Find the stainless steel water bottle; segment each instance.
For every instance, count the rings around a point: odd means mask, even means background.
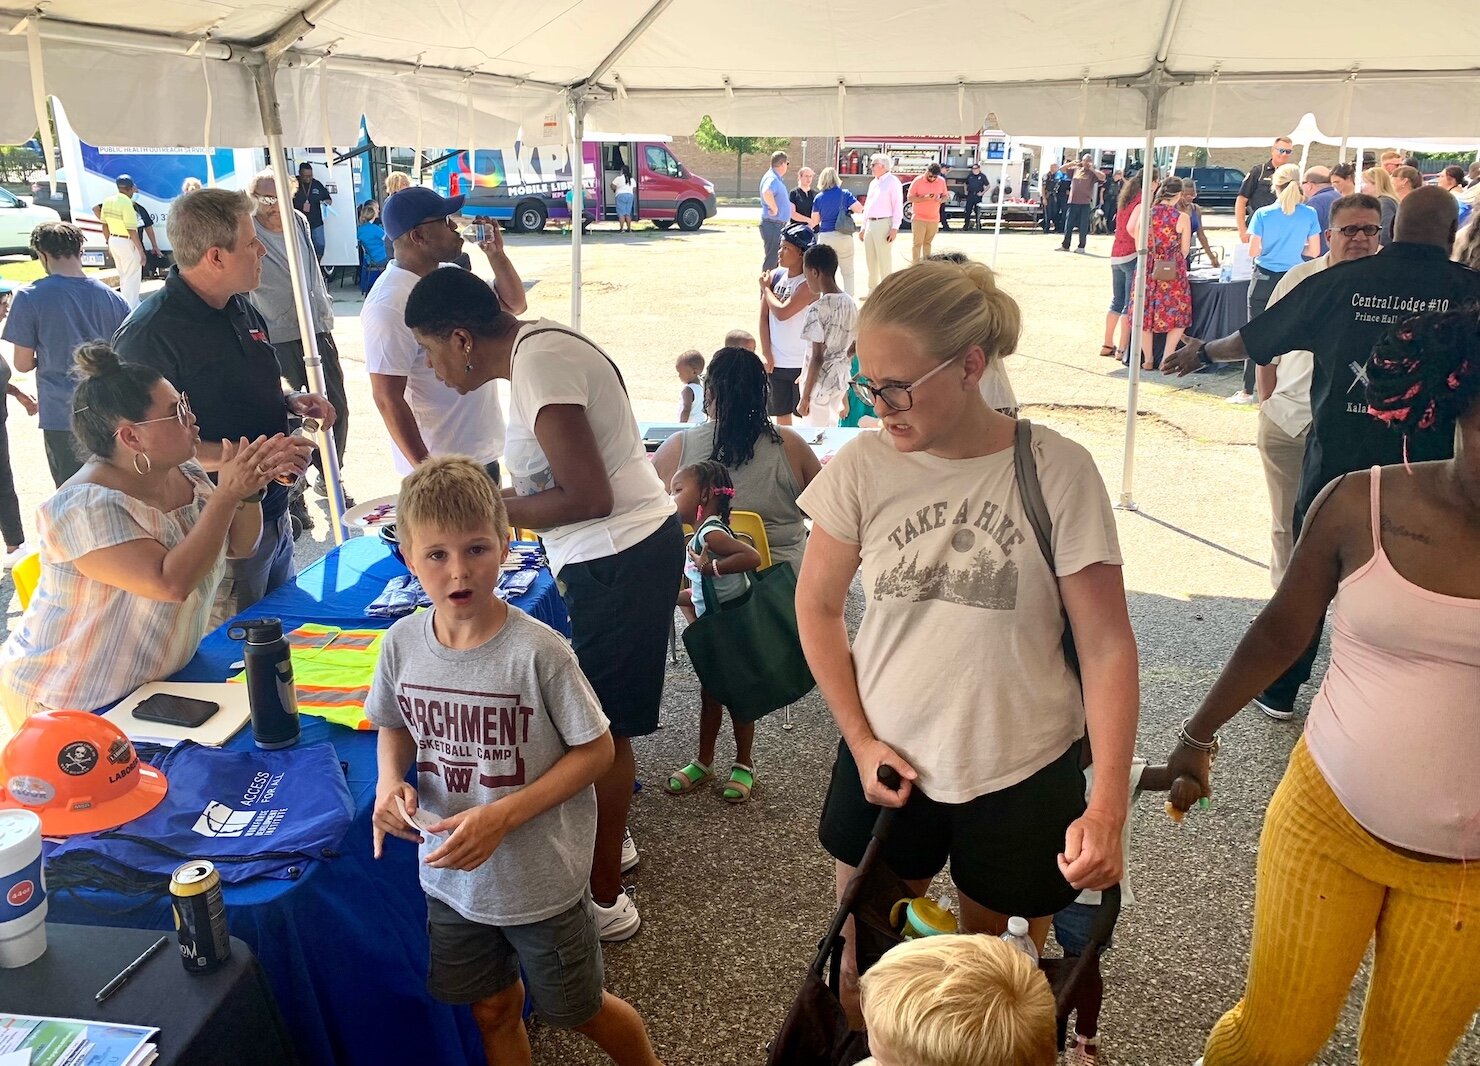
[[[296,743],[301,732],[289,643],[283,636],[281,620],[274,618],[262,618],[235,623],[227,632],[231,639],[244,641],[244,658],[253,736],[258,747],[265,749],[285,748]]]

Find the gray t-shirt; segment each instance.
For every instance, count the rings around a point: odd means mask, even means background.
[[[434,609],[396,621],[386,635],[366,706],[367,719],[381,728],[409,728],[418,743],[415,764],[420,808],[441,818],[501,799],[543,776],[571,748],[595,740],[608,730],[608,723],[568,644],[550,628],[511,606],[506,624],[490,641],[474,649],[456,650],[441,645],[433,632]],[[587,890],[596,826],[595,792],[589,786],[568,800],[509,833],[486,862],[474,870],[435,869],[425,864],[425,857],[448,838],[422,834],[420,877],[424,891],[472,921],[500,927],[542,921],[576,904]]]
[[[302,339],[294,303],[283,234],[268,229],[254,219],[257,235],[266,248],[259,287],[247,295],[267,322],[269,341],[273,343]],[[307,275],[310,314],[316,334],[332,332],[334,325],[333,303],[322,273],[318,268],[306,221],[296,211],[293,215],[299,234],[300,263]]]

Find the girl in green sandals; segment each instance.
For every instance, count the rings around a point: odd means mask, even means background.
[[[747,574],[760,566],[761,558],[754,547],[735,537],[728,524],[735,490],[728,469],[718,461],[708,460],[678,470],[670,487],[680,517],[692,517],[694,530],[687,546],[688,560],[684,569],[690,585],[679,593],[678,604],[690,624],[705,612],[703,578],[707,576],[718,599],[723,603],[746,595],[751,587]],[[714,778],[712,766],[725,708],[707,691],[701,688],[699,756],[670,776],[664,786],[671,795],[691,793]],[[732,718],[737,758],[722,792],[725,800],[736,804],[748,801],[756,780],[752,752],[755,724]]]

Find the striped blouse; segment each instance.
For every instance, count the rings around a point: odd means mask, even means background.
[[[119,700],[143,683],[168,677],[190,660],[209,625],[226,564],[224,544],[213,568],[182,603],[157,601],[84,576],[74,562],[90,552],[146,538],[172,549],[181,542],[198,519],[214,488],[202,467],[193,460],[180,467],[195,487],[193,501],[167,513],[118,490],[91,483],[67,484],[38,508],[41,566],[39,585],[19,625],[0,650],[0,696],[13,726],[39,709],[97,709]]]

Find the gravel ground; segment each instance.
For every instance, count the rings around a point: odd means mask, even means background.
[[[644,861],[631,877],[645,923],[636,939],[606,950],[609,987],[639,1007],[665,1063],[757,1064],[790,1001],[832,910],[832,871],[814,836],[838,733],[815,693],[796,706],[793,732],[775,714],[761,724],[756,743],[761,784],[751,805],[734,809],[707,792],[675,800],[656,786],[691,756],[696,734],[697,680],[681,650],[664,699],[663,729],[637,746],[643,789],[631,821]],[[1223,372],[1171,384],[1151,374],[1138,399],[1135,511],[1117,511],[1131,613],[1141,652],[1143,697],[1139,752],[1154,762],[1166,756],[1176,724],[1193,709],[1268,595],[1267,501],[1254,442],[1255,411],[1221,401],[1238,388],[1237,374]],[[1136,907],[1124,913],[1105,967],[1108,995],[1102,1027],[1106,1063],[1190,1064],[1212,1022],[1240,996],[1251,926],[1255,857],[1262,814],[1301,726],[1245,713],[1227,727],[1211,811],[1193,813],[1180,828],[1163,815],[1160,797],[1150,797],[1134,812]],[[712,351],[731,327],[754,329],[759,240],[749,224],[720,218],[697,232],[593,233],[586,239],[584,328],[620,360],[640,419],[672,418],[679,387],[672,370],[674,357],[689,346]],[[1030,231],[1003,234],[999,262],[1002,284],[1022,303],[1026,325],[1019,351],[1007,364],[1028,416],[1069,434],[1092,451],[1114,499],[1121,495],[1126,372],[1096,355],[1109,288],[1108,237],[1091,238],[1089,255],[1055,254],[1056,239]],[[353,418],[346,481],[361,500],[397,487],[363,370],[356,293],[335,291]],[[511,237],[508,242],[530,290],[531,312],[569,321],[568,251],[555,235]],[[11,454],[24,509],[29,514],[50,489],[39,437],[11,407]],[[584,1041],[538,1027],[533,1035],[537,1063],[604,1062]],[[1349,1006],[1321,1063],[1355,1061],[1356,1011]],[[990,258],[991,234],[950,232],[935,247]],[[297,547],[300,566],[326,550],[325,522]],[[1471,1033],[1451,1061],[1480,1063],[1480,1038]],[[18,610],[7,578],[0,589],[12,625]],[[849,614],[855,623],[863,605],[856,587]]]

